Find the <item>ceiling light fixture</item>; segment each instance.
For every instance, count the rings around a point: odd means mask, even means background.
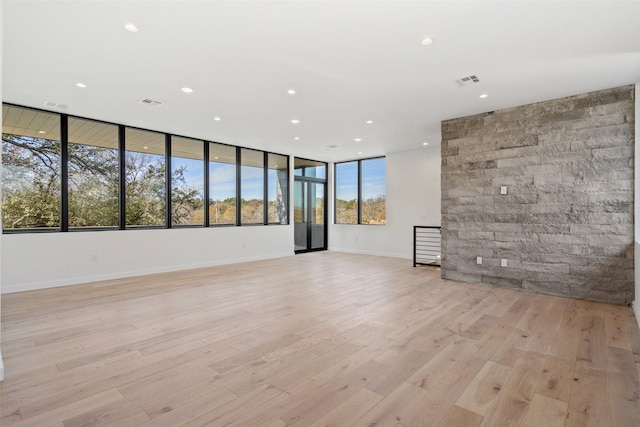
[[[433,43],[433,39],[429,37],[425,37],[422,41],[421,44],[425,46],[428,46],[432,44]]]
[[[212,119],[215,121],[221,121],[221,118],[217,116]]]
[[[368,120],[367,119],[366,124],[373,124],[373,121],[372,120]]]
[[[290,89],[286,92],[290,95],[292,95],[296,94],[296,91],[294,89]]]
[[[423,142],[422,145],[425,146],[429,145],[429,143],[427,142]]]
[[[47,132],[45,131],[42,130],[38,131],[38,134],[44,134]]]
[[[484,93],[480,95],[479,94],[479,98],[484,99],[488,97],[488,94]]]
[[[300,120],[298,119],[291,119],[291,123],[294,124],[299,124],[300,122]]]
[[[124,27],[127,31],[134,32],[138,32],[138,29],[136,25],[132,23],[126,23]]]
[[[193,93],[193,89],[189,87],[182,87],[181,90],[185,93],[189,93],[187,94]]]
[[[361,155],[363,154],[363,152],[359,152],[356,154]]]
[[[144,150],[148,149],[148,146],[143,146],[143,149],[146,149]]]
[[[80,88],[85,88],[87,87],[86,84],[82,83],[83,82],[79,82],[75,84],[77,85],[76,86]]]
[[[294,137],[294,140],[300,140],[300,137]]]
[[[362,141],[362,138],[355,138],[354,140],[355,142],[359,142]]]

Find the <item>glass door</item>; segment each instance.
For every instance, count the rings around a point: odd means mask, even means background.
[[[294,184],[294,244],[296,253],[326,249],[326,225],[325,192],[326,183],[303,180],[296,177]]]
[[[323,162],[299,158],[294,158],[294,251],[298,253],[327,249],[327,230],[326,226],[327,216],[326,204],[327,164]]]

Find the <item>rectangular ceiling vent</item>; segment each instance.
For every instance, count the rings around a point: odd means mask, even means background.
[[[44,105],[50,108],[57,108],[62,110],[66,110],[68,107],[69,106],[65,104],[61,104],[48,101],[46,101],[45,100]]]
[[[158,106],[162,105],[162,102],[150,99],[143,99],[139,101],[140,103],[150,105],[155,107]]]
[[[461,87],[477,83],[481,80],[475,75],[471,75],[472,76],[470,76],[463,77],[454,81]]]

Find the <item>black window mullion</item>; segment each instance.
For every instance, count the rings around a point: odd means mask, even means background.
[[[165,167],[166,193],[165,197],[166,203],[166,211],[165,228],[172,228],[172,196],[171,192],[172,188],[172,180],[171,157],[171,134],[165,134],[165,161],[166,169]]]
[[[361,160],[358,160],[358,190],[357,201],[358,205],[357,222],[358,224],[362,224],[362,164]]]
[[[69,162],[68,139],[68,116],[63,114],[60,118],[60,122],[61,158],[61,184],[60,231],[67,232],[69,224],[69,200],[68,196],[69,184],[68,186],[69,171],[68,160]]]
[[[330,202],[327,191],[328,189],[328,184],[326,180],[322,185],[323,186],[324,202],[323,200],[324,206],[323,220],[324,222],[324,245],[323,249],[327,250],[328,244],[328,209],[327,204]]]
[[[334,163],[334,167],[333,180],[332,185],[333,183],[333,198],[334,204],[333,209],[334,215],[333,220],[335,224],[338,224],[337,219],[337,205],[338,207],[337,198],[337,184],[338,182],[337,177],[338,177],[337,173],[337,169],[338,163]],[[329,179],[328,173],[329,175],[328,168],[327,171],[327,178]]]
[[[293,187],[291,185],[291,169],[289,169],[289,168],[291,164],[291,156],[287,156],[287,198],[286,196],[285,201],[286,207],[285,207],[287,214],[287,220],[286,224],[290,224],[291,223],[290,218],[291,220],[291,212],[289,212],[289,208],[291,205],[290,201],[291,197],[291,192],[293,191]]]
[[[263,225],[269,225],[268,206],[268,163],[268,153],[263,151],[263,201],[264,199],[263,208]]]
[[[241,148],[236,146],[236,226],[241,226],[241,159]]]
[[[119,190],[118,194],[119,206],[119,224],[118,228],[123,231],[126,227],[126,162],[125,139],[125,127],[121,124],[118,129],[118,147],[119,169]]]
[[[209,185],[210,187],[209,166],[210,144],[205,141],[203,142],[204,166],[204,227],[210,227],[209,203],[210,205],[210,190]]]

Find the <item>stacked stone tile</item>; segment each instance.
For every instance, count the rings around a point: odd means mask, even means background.
[[[475,282],[610,303],[629,304],[633,299],[634,286],[633,257],[634,229],[633,225],[634,171],[634,87],[626,86],[607,90],[445,121],[442,125],[442,278],[469,282]],[[507,268],[500,266],[500,259],[508,259]],[[507,195],[500,195],[501,186],[507,186]],[[482,266],[475,263],[478,256],[483,258]]]

